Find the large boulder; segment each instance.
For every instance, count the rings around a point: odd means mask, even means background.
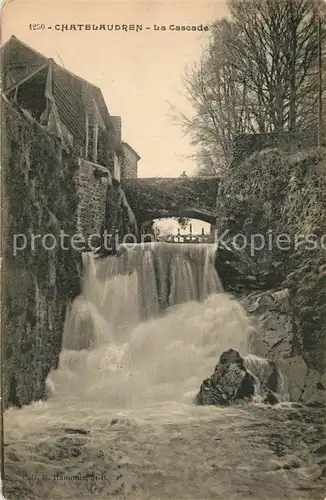
[[[269,270],[261,269],[257,263],[249,255],[233,246],[232,239],[226,241],[225,245],[220,244],[216,253],[216,260],[215,265],[225,290],[238,296],[251,291],[267,290],[273,288],[277,288],[281,284],[283,279],[278,270],[273,268]],[[218,243],[218,231],[213,242]]]
[[[282,393],[283,399],[300,402],[305,404],[318,405],[325,403],[326,399],[326,375],[324,371],[315,369],[307,364],[307,352],[301,344],[298,335],[298,330],[296,326],[290,294],[288,289],[273,291],[253,292],[242,297],[241,302],[249,316],[253,327],[249,340],[249,350],[253,355],[247,356],[245,365],[248,371],[260,379],[264,379],[265,389]],[[270,381],[276,380],[273,370],[273,366],[277,366],[278,374],[278,391],[270,385]],[[271,370],[271,378],[268,379],[269,370]],[[258,372],[262,373],[265,369],[265,373],[262,377]]]
[[[301,402],[310,406],[325,406],[326,402],[326,374],[309,367],[302,356],[294,356],[280,360],[278,364],[283,375],[284,385],[284,392],[289,400]]]
[[[294,338],[294,332],[292,318],[292,313],[289,298],[289,291],[286,289],[276,291],[254,292],[242,297],[241,302],[245,308],[250,318],[253,328],[249,340],[249,351],[253,354],[275,361],[291,355]]]
[[[251,399],[255,392],[255,379],[244,366],[244,360],[237,351],[232,349],[223,352],[212,376],[204,380],[196,397],[196,403],[203,405],[219,405],[226,406],[241,400]]]

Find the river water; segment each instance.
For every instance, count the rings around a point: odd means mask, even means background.
[[[43,499],[112,498],[148,500],[182,499],[191,500],[221,499],[225,500],[268,499],[323,499],[323,483],[321,470],[310,451],[319,441],[323,418],[318,410],[295,408],[288,402],[268,408],[260,403],[258,394],[255,403],[225,408],[194,406],[193,399],[203,379],[212,374],[221,352],[230,348],[236,349],[244,356],[248,355],[247,340],[252,327],[241,305],[224,291],[215,268],[215,247],[208,245],[149,244],[131,249],[121,248],[119,257],[96,259],[90,253],[84,256],[83,292],[74,302],[68,311],[63,334],[63,343],[58,369],[49,374],[47,383],[50,398],[21,409],[9,409],[5,415],[6,459],[6,494],[7,498]]]

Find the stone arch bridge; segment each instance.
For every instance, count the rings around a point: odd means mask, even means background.
[[[186,178],[147,178],[127,179],[122,182],[122,187],[126,195],[129,204],[134,213],[139,224],[158,218],[183,217],[188,218],[198,219],[211,224],[216,224],[216,205],[217,191],[220,180],[216,177],[188,177]]]

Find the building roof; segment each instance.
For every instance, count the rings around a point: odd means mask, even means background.
[[[114,134],[114,129],[101,89],[57,64],[53,59],[48,58],[18,39],[13,35],[8,42],[3,46],[3,61],[4,91],[6,95],[29,75],[47,65],[52,67],[53,87],[53,94],[59,113],[60,118],[74,136],[81,140],[85,140],[86,128],[86,108],[90,113],[94,108],[94,101],[105,126],[110,131]]]

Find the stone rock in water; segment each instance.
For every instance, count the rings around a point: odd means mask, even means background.
[[[295,356],[284,359],[281,359],[278,364],[281,371],[284,377],[284,391],[288,396],[291,401],[295,401],[314,407],[326,406],[326,373],[321,373],[309,367],[304,359],[300,356]]]
[[[226,406],[241,400],[251,399],[255,392],[255,379],[245,368],[243,359],[237,351],[232,349],[223,352],[212,376],[203,381],[196,399],[196,404],[207,405],[219,405]]]
[[[257,395],[263,398],[263,402],[273,405],[279,402],[278,394],[283,397],[283,378],[275,362],[265,358],[251,354],[249,354],[244,359],[244,366],[255,379],[257,385],[256,390]]]
[[[249,351],[253,354],[278,362],[281,359],[291,355],[293,340],[293,334],[292,313],[289,298],[289,291],[286,289],[283,290],[253,293],[245,296],[240,300],[248,314],[254,327],[249,338]]]

